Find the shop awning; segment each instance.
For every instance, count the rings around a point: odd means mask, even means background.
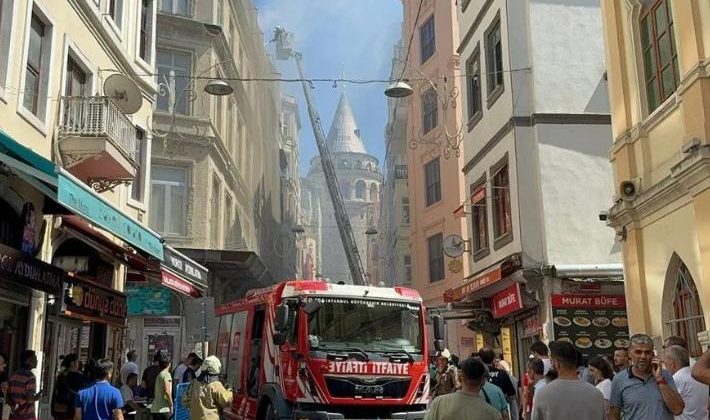
[[[151,281],[159,283],[163,286],[183,295],[193,297],[199,297],[204,295],[208,288],[208,278],[209,270],[193,260],[168,245],[164,245],[164,261],[158,261],[153,258],[149,258],[144,261],[143,267],[134,267],[129,271],[127,279],[132,282],[141,283],[145,283]]]
[[[163,247],[162,240],[159,234],[146,227],[107,201],[88,186],[63,169],[14,140],[4,131],[0,130],[0,162],[17,170],[18,175],[37,188],[50,198],[75,214],[102,228],[137,248],[158,259],[163,260]]]
[[[492,267],[467,277],[464,283],[456,287],[448,289],[444,292],[443,298],[447,303],[465,300],[471,300],[477,297],[489,297],[505,288],[508,284],[503,284],[503,280],[521,268],[520,254],[514,254]],[[484,291],[487,296],[480,296]]]

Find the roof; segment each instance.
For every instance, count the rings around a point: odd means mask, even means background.
[[[346,152],[367,154],[367,152],[362,141],[358,127],[353,114],[352,109],[345,91],[343,91],[330,128],[327,138],[328,148],[331,153],[339,153]]]

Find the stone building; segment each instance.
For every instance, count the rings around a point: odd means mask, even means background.
[[[608,153],[614,170],[614,195],[608,218],[623,246],[626,294],[629,308],[629,325],[632,332],[645,332],[657,337],[680,335],[688,341],[691,357],[702,353],[701,345],[708,346],[707,335],[701,344],[696,335],[707,331],[710,324],[710,168],[710,122],[708,60],[710,56],[710,4],[706,2],[675,0],[605,0],[601,2],[606,47],[606,66],[609,82],[613,142]]]
[[[373,262],[379,252],[379,244],[376,238],[367,236],[366,231],[375,225],[378,219],[380,191],[382,180],[378,159],[366,151],[346,93],[343,90],[327,138],[327,142],[335,167],[341,193],[343,197],[366,273],[371,283],[378,283],[377,266]],[[322,277],[335,281],[352,282],[330,199],[320,163],[320,156],[312,158],[308,178],[313,190],[320,193],[319,202],[321,207],[319,224],[317,228],[321,233],[320,253],[321,273]]]

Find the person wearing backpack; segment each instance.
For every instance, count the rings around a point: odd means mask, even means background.
[[[216,356],[208,356],[202,364],[200,375],[190,383],[183,397],[183,403],[189,410],[191,420],[219,420],[221,411],[230,406],[233,399],[233,394],[231,390],[227,390],[219,380],[218,376],[221,369],[221,363]]]
[[[76,397],[79,391],[84,388],[84,377],[79,371],[79,363],[77,354],[69,354],[64,357],[62,364],[63,369],[59,374],[56,379],[54,392],[52,397],[51,410],[55,420],[70,420],[74,419],[74,405]]]

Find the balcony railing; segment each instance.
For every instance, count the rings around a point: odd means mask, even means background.
[[[408,177],[408,170],[407,165],[395,165],[395,179],[407,179]]]
[[[136,128],[117,106],[109,96],[93,96],[91,97],[61,97],[62,116],[59,131],[60,137],[105,137],[123,154],[133,163],[135,163],[136,135]]]

